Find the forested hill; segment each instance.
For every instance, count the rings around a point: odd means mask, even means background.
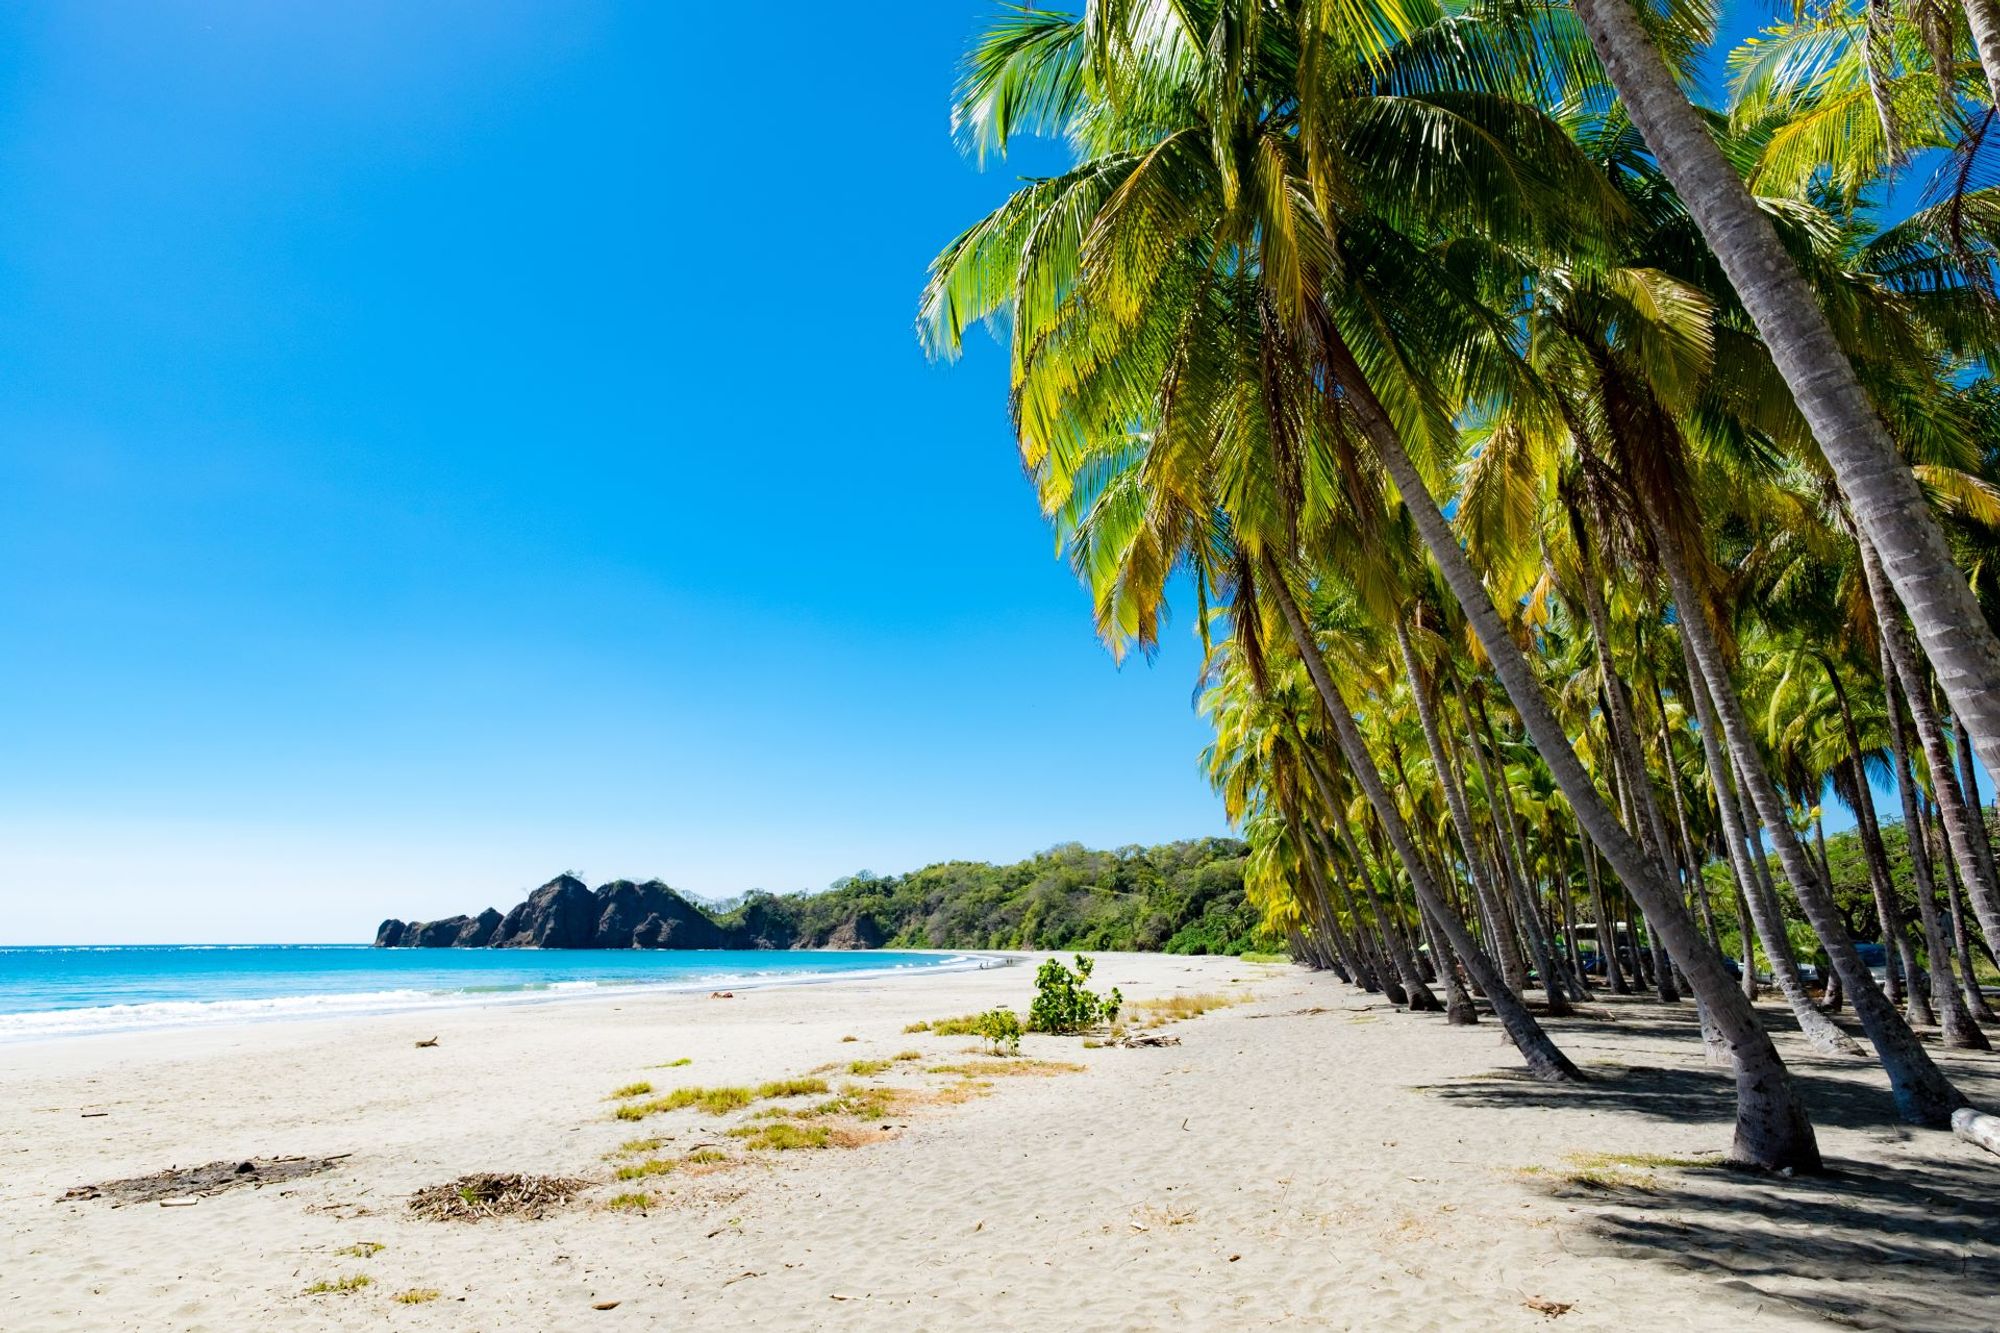
[[[1232,954],[1273,945],[1258,933],[1258,913],[1245,899],[1243,879],[1245,844],[1232,839],[1212,838],[1104,852],[1066,843],[1018,863],[945,862],[902,875],[857,874],[822,892],[747,896],[718,916],[719,923],[749,923],[767,912],[789,921],[800,939],[824,941],[850,921],[874,921],[884,946],[944,948],[1093,949]]]
[[[613,881],[592,891],[573,875],[558,876],[505,914],[496,909],[429,922],[383,921],[375,941],[382,947],[704,948],[922,948],[1069,949],[1228,953],[1271,947],[1243,890],[1244,843],[1212,837],[1156,847],[1095,851],[1070,843],[1010,865],[949,861],[896,877],[859,873],[821,892],[753,893],[719,904],[698,903],[661,882]]]

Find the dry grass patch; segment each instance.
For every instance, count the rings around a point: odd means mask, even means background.
[[[891,1068],[893,1062],[886,1059],[862,1059],[850,1062],[847,1067],[847,1073],[856,1076],[868,1076],[880,1073]]]
[[[762,1151],[784,1151],[827,1148],[831,1146],[831,1129],[826,1126],[804,1126],[787,1122],[780,1121],[754,1125],[740,1126],[727,1131],[730,1136],[743,1139],[747,1148]]]
[[[626,1192],[613,1196],[604,1203],[605,1209],[617,1211],[643,1212],[653,1205],[653,1197],[645,1192]]]
[[[425,1304],[439,1299],[441,1293],[437,1289],[413,1288],[395,1294],[392,1298],[397,1303],[408,1305]]]
[[[678,1164],[675,1160],[663,1158],[652,1158],[619,1167],[615,1173],[616,1180],[630,1181],[668,1174],[675,1170]]]
[[[333,1252],[337,1257],[347,1257],[359,1259],[369,1259],[386,1248],[383,1244],[370,1241],[362,1241],[338,1249]]]
[[[915,1061],[923,1059],[923,1052],[914,1049],[910,1049],[899,1052],[893,1057],[893,1061],[898,1063]]]
[[[907,1033],[927,1032],[939,1036],[955,1036],[980,1035],[980,1025],[984,1015],[979,1012],[925,1022],[912,1023],[903,1030]]]
[[[932,1074],[954,1075],[964,1078],[1016,1077],[1021,1076],[1050,1077],[1062,1074],[1086,1072],[1087,1066],[1071,1062],[1027,1058],[1015,1059],[992,1058],[958,1063],[927,1066],[924,1072]]]
[[[1121,1016],[1127,1026],[1153,1028],[1198,1017],[1207,1012],[1243,1002],[1248,997],[1211,993],[1201,993],[1135,1000],[1125,1006]]]
[[[761,1090],[733,1086],[712,1088],[698,1087],[681,1088],[665,1096],[642,1102],[630,1102],[617,1108],[614,1115],[618,1120],[636,1121],[657,1114],[695,1107],[710,1114],[721,1115],[748,1106],[760,1096]]]
[[[664,1069],[685,1067],[691,1065],[692,1061],[690,1057],[682,1057],[650,1067]]]
[[[653,1093],[653,1085],[646,1081],[639,1081],[622,1086],[610,1093],[610,1098],[614,1100],[623,1100],[647,1095]]]

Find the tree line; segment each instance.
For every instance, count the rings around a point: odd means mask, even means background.
[[[897,876],[865,872],[841,879],[825,891],[779,895],[759,891],[729,902],[713,914],[718,925],[812,944],[840,938],[887,948],[1158,951],[1188,954],[1233,954],[1284,947],[1263,929],[1262,914],[1248,899],[1243,881],[1247,846],[1231,838],[1206,838],[1150,847],[1092,850],[1071,842],[1014,864],[949,861]]]

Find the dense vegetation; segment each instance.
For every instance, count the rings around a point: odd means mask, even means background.
[[[1260,928],[1260,913],[1247,901],[1243,881],[1246,847],[1238,841],[1214,838],[1100,852],[1067,843],[1012,865],[949,861],[903,875],[882,876],[865,872],[843,879],[822,893],[753,894],[727,904],[716,920],[724,927],[758,923],[762,934],[786,933],[801,940],[827,940],[852,921],[865,939],[889,947],[1152,951],[1232,954],[1273,947]],[[789,928],[782,932],[767,928],[778,921]]]
[[[1961,7],[1815,0],[1729,56],[1730,105],[1697,108],[1682,81],[1715,42],[1712,7],[1609,0],[1100,0],[1074,13],[1008,5],[979,34],[964,66],[955,125],[982,160],[1033,134],[1067,146],[1068,169],[1023,183],[937,255],[920,305],[919,336],[946,357],[981,323],[1011,344],[1006,394],[1021,460],[1112,651],[1155,647],[1171,589],[1192,589],[1204,648],[1209,772],[1248,843],[1246,891],[1293,952],[1418,1011],[1497,1017],[1537,1078],[1581,1079],[1524,996],[1559,1014],[1599,986],[1698,999],[1707,1053],[1737,1072],[1736,1158],[1765,1168],[1818,1169],[1809,1109],[1723,950],[1723,923],[1749,921],[1792,1019],[1821,1053],[1862,1053],[1827,1010],[1850,1005],[1908,1122],[1942,1127],[1966,1101],[1919,1034],[1985,1048],[1973,941],[2000,942],[2000,882],[1986,828],[1971,812],[1975,760],[2000,770],[2000,439],[1988,369],[2000,336],[2000,189],[1990,185],[2000,42],[1976,43]],[[1829,788],[1857,810],[1870,910],[1842,902],[1814,833]],[[1839,982],[1833,995],[1808,992],[1787,907]],[[1898,899],[1879,824],[1907,826],[1910,895]],[[1857,926],[1891,943],[1886,991],[1854,947]],[[1869,777],[1896,793],[1878,821]]]

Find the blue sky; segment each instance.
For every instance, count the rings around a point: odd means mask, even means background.
[[[1108,846],[1224,831],[1197,761],[1205,731],[1189,703],[1198,656],[1184,617],[1158,662],[1115,668],[1091,634],[1087,601],[1053,551],[1010,446],[1002,355],[988,344],[952,368],[927,364],[911,330],[926,258],[1009,190],[1020,163],[977,173],[949,141],[947,115],[956,57],[984,8],[970,0],[866,11],[799,3],[748,28],[727,5],[370,3],[317,6],[192,0],[146,6],[26,5],[0,9],[0,582],[0,872],[8,941],[365,938],[381,915],[422,916],[500,905],[551,874],[657,875],[701,893],[818,886],[861,867],[890,871],[952,856],[1013,858],[1068,838]]]
[[[1058,561],[1011,450],[1002,354],[983,341],[955,368],[927,364],[911,331],[925,259],[1050,155],[974,170],[947,135],[953,69],[984,0],[944,0],[865,11],[790,2],[748,29],[731,7],[586,0],[277,6],[257,0],[180,0],[144,6],[37,3],[0,8],[0,633],[0,942],[356,939],[387,913],[414,918],[506,904],[555,871],[661,877],[702,894],[818,886],[855,869],[900,870],[945,857],[1014,858],[1062,840],[1112,846],[1225,831],[1197,761],[1207,733],[1190,705],[1198,654],[1183,616],[1157,662],[1114,667],[1090,633],[1087,600]],[[1730,39],[1749,31],[1751,9],[1732,5]]]

